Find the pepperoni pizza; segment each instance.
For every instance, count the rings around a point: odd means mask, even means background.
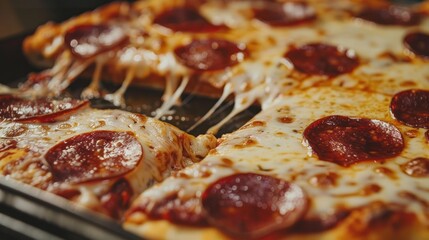
[[[209,131],[214,132],[235,115],[256,102],[264,108],[270,105],[279,94],[297,89],[325,85],[368,90],[390,94],[410,88],[428,88],[429,82],[416,80],[426,78],[429,73],[426,61],[428,57],[429,21],[427,16],[429,9],[427,2],[408,7],[393,6],[387,1],[344,0],[330,1],[228,1],[211,0],[191,1],[187,0],[167,1],[137,1],[133,4],[115,3],[77,17],[61,24],[45,24],[24,42],[24,51],[35,63],[55,62],[52,68],[32,77],[23,87],[23,95],[57,95],[86,69],[92,69],[93,79],[88,88],[83,91],[82,97],[100,96],[99,86],[100,79],[123,83],[116,93],[103,96],[117,105],[125,104],[123,94],[130,84],[140,85],[164,89],[163,104],[158,110],[155,117],[159,118],[180,100],[180,95],[185,91],[220,99],[196,125],[207,119],[223,101],[234,96],[235,107],[229,116]]]
[[[392,96],[355,90],[321,87],[296,92],[281,97],[271,106],[238,130],[222,137],[219,145],[202,161],[176,173],[160,184],[142,193],[126,214],[125,227],[151,239],[252,239],[256,238],[273,239],[427,239],[429,235],[429,191],[428,187],[429,167],[427,130],[420,127],[427,123],[427,117],[422,112],[427,111],[429,91],[419,90],[405,91]],[[410,111],[409,105],[422,106]]]
[[[196,138],[154,120],[117,110],[86,109],[86,101],[68,100],[48,104],[45,100],[29,101],[10,96],[3,96],[1,131],[17,133],[0,141],[3,174],[71,199],[118,218],[125,209],[124,227],[149,238],[185,239],[258,238],[317,239],[429,239],[429,198],[428,191],[429,157],[427,153],[429,101],[429,5],[427,1],[415,5],[397,6],[388,1],[350,0],[320,1],[316,0],[296,1],[148,0],[131,3],[113,3],[59,24],[47,23],[24,41],[24,51],[35,64],[51,66],[45,71],[31,75],[18,89],[7,89],[11,93],[29,99],[41,96],[59,96],[79,75],[92,76],[92,81],[82,93],[83,98],[101,97],[118,105],[126,104],[123,95],[130,84],[164,89],[163,104],[154,115],[159,118],[180,101],[181,94],[187,91],[219,100],[193,127],[208,119],[224,101],[235,101],[232,112],[208,131],[214,133],[234,116],[255,103],[261,106],[262,112],[237,131],[221,137],[218,145],[204,158],[215,140],[207,134]],[[100,88],[102,80],[123,84],[115,93],[104,95]],[[130,206],[133,196],[182,167],[161,183],[144,191]],[[91,129],[93,118],[105,122],[99,129]],[[156,126],[163,126],[167,132],[156,130]],[[201,162],[185,167],[203,158]]]
[[[202,135],[196,138],[189,135],[172,126],[147,117],[118,110],[98,110],[89,107],[88,101],[66,99],[60,100],[39,99],[35,102],[7,95],[0,95],[0,175],[19,181],[56,194],[83,206],[115,218],[120,218],[133,199],[144,190],[155,183],[161,181],[172,172],[185,167],[202,159],[217,142],[212,135]]]

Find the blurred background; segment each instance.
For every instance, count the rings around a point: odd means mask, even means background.
[[[52,21],[59,22],[85,11],[91,10],[101,5],[113,1],[111,0],[0,0],[0,39],[22,33],[30,32],[40,25],[48,21]]]
[[[22,33],[28,33],[35,29],[38,26],[48,21],[60,22],[85,11],[91,10],[106,3],[113,1],[114,0],[0,0],[0,39]],[[390,0],[393,2],[401,4],[414,3],[422,0]]]

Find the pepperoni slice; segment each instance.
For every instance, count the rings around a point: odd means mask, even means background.
[[[398,93],[394,95],[391,101],[390,108],[393,116],[399,121],[404,124],[412,127],[429,129],[429,91],[423,90],[407,90]]]
[[[117,219],[120,217],[123,210],[129,207],[133,193],[132,187],[126,179],[120,179],[111,187],[108,193],[104,195],[101,199],[103,206],[107,211],[110,216]]]
[[[202,196],[202,204],[207,216],[209,223],[228,233],[232,234],[239,237],[261,237],[274,231],[287,228],[293,225],[303,216],[307,209],[308,201],[306,196],[302,189],[298,186],[273,177],[251,173],[241,173],[223,178],[210,185],[205,191]]]
[[[139,164],[143,153],[142,147],[137,139],[130,132],[100,131],[94,131],[75,136],[59,143],[53,147],[46,153],[45,158],[50,167],[54,180],[58,182],[62,182],[79,183],[118,177],[123,175],[131,171]]]
[[[234,66],[244,59],[247,55],[246,48],[229,41],[220,39],[204,39],[202,40],[193,40],[190,44],[176,48],[174,52],[179,61],[186,66],[197,71],[212,71],[225,69],[227,67]]]
[[[125,43],[128,39],[124,29],[119,26],[113,25],[102,25],[80,25],[72,28],[67,31],[64,37],[65,44],[70,50],[73,55],[78,58],[84,59],[88,59],[100,54],[111,50]]]
[[[89,101],[84,101],[72,99],[54,100],[43,99],[31,100],[23,99],[9,95],[0,95],[0,119],[3,119],[21,122],[46,123],[61,121],[78,110],[89,106]]]
[[[420,32],[413,32],[407,34],[404,39],[404,43],[405,47],[418,56],[429,59],[429,34],[424,33]]]
[[[316,17],[315,11],[312,7],[307,4],[303,2],[289,2],[285,3],[275,2],[262,2],[262,5],[256,6],[253,10],[254,16],[255,18],[273,26],[287,26],[299,24],[308,22],[314,20]]]
[[[341,49],[335,46],[319,43],[310,44],[304,45],[298,48],[292,49],[285,54],[284,57],[293,64],[294,68],[302,73],[318,75],[324,75],[332,77],[351,72],[359,65],[359,61],[353,50],[345,49]]]
[[[395,6],[390,6],[385,8],[366,8],[356,15],[356,17],[369,21],[382,25],[397,25],[410,26],[419,24],[421,20],[421,15],[406,8]]]
[[[394,126],[388,123],[378,120],[363,118],[352,118],[344,116],[333,115],[320,119],[314,122],[307,127],[304,132],[304,138],[315,154],[322,160],[332,162],[345,167],[361,161],[374,160],[380,160],[397,156],[401,153],[404,147],[404,143],[403,138],[399,130]]]
[[[190,7],[186,6],[182,6],[166,10],[154,18],[154,23],[155,23],[170,29],[174,31],[191,32],[213,32],[225,29],[227,28],[223,25],[213,25],[199,13],[197,9]]]

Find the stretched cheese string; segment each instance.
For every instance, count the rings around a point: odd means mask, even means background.
[[[120,88],[118,90],[111,94],[107,94],[104,98],[106,100],[111,102],[116,106],[125,106],[125,104],[124,95],[127,89],[134,78],[136,70],[136,65],[134,64],[132,65],[131,65],[127,72],[125,79],[122,84]]]
[[[166,87],[162,97],[161,98],[164,102],[168,100],[174,94],[174,90],[177,89],[178,84],[179,80],[177,77],[174,77],[170,74],[166,79]]]
[[[104,63],[104,62],[100,60],[96,60],[95,70],[94,71],[91,82],[88,87],[87,87],[83,90],[81,94],[81,98],[87,99],[96,98],[100,97],[100,86],[101,74]]]
[[[66,89],[82,72],[88,68],[88,66],[94,62],[94,60],[90,59],[92,60],[87,60],[82,62],[78,61],[74,62],[67,72],[64,79],[58,78],[59,80],[58,84],[54,84],[56,85],[49,88],[55,93],[53,94],[57,95]]]
[[[230,120],[235,116],[252,105],[260,94],[258,93],[263,93],[263,89],[259,86],[254,89],[248,92],[240,93],[236,93],[234,103],[234,107],[232,111],[221,121],[215,125],[208,129],[207,133],[214,134],[216,134],[223,125]]]
[[[17,89],[15,91],[19,92],[21,96],[26,97],[53,96],[52,95],[58,94],[56,91],[61,82],[68,71],[69,68],[72,63],[72,59],[69,53],[65,51],[60,56],[55,63],[53,67],[42,72],[41,75],[52,76],[48,83],[43,83],[39,84],[39,83],[34,84],[30,82],[30,86],[28,81]]]
[[[157,115],[153,118],[158,119],[166,113],[178,100],[181,95],[185,89],[189,81],[189,76],[184,76],[180,85],[176,90],[172,96],[164,102],[162,106],[156,110]]]
[[[71,65],[72,61],[72,59],[70,53],[67,51],[63,51],[57,60],[52,68],[47,70],[52,76],[53,76],[59,73],[59,72],[63,72]]]
[[[211,116],[213,115],[213,114],[226,99],[229,95],[230,96],[233,91],[232,90],[232,84],[228,82],[225,86],[223,90],[223,92],[221,96],[218,100],[212,107],[209,111],[187,130],[188,132],[193,130],[194,129]]]

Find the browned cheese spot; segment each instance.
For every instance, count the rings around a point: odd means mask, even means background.
[[[254,121],[250,122],[241,127],[240,129],[244,129],[256,127],[262,127],[266,126],[266,122],[264,121]]]
[[[320,173],[313,176],[309,179],[310,184],[311,184],[317,187],[327,188],[328,187],[332,187],[336,186],[338,180],[340,176],[338,174],[331,172],[327,172],[329,173]]]
[[[426,208],[429,208],[429,203],[424,199],[418,196],[413,193],[406,191],[402,191],[398,193],[398,196],[417,202],[422,205]]]
[[[236,148],[240,149],[242,148],[251,147],[257,144],[258,142],[254,139],[250,137],[248,138],[247,138],[242,142],[241,143],[234,146]]]
[[[366,186],[362,189],[361,194],[364,196],[368,196],[379,192],[383,189],[378,185],[376,184],[370,184]]]
[[[429,158],[419,157],[414,159],[413,159],[404,164],[401,165],[401,168],[404,173],[410,176],[415,177],[425,177],[429,176]]]
[[[221,160],[224,166],[228,167],[232,167],[234,164],[235,163],[231,160],[227,158],[222,158]]]
[[[415,129],[410,129],[412,130],[405,131],[404,133],[407,137],[411,138],[415,138],[418,137],[419,133],[419,131]]]
[[[377,173],[382,174],[392,179],[397,179],[396,173],[390,169],[386,167],[378,167],[373,170]]]
[[[279,120],[278,121],[282,123],[289,124],[287,123],[291,123],[295,120],[291,117],[281,117],[277,119]]]
[[[25,133],[28,129],[26,126],[22,125],[18,124],[20,125],[15,125],[11,128],[5,133],[6,137],[16,137],[21,135]]]

